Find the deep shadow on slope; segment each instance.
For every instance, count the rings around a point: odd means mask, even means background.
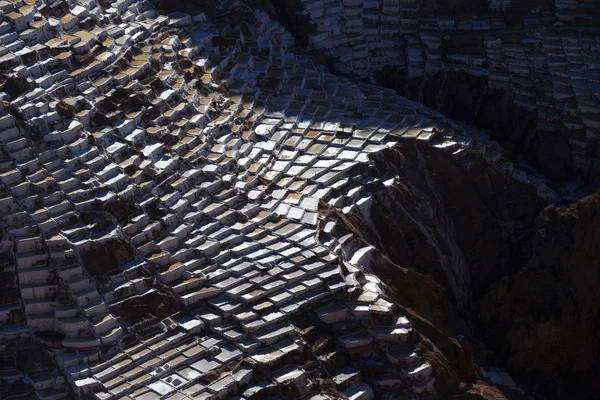
[[[470,384],[475,382],[477,371],[473,366],[473,355],[469,345],[454,338],[461,332],[474,341],[470,343],[480,349],[478,329],[471,323],[470,303],[464,304],[460,313],[456,310],[457,298],[451,285],[447,267],[458,261],[456,255],[461,253],[470,284],[468,296],[474,303],[488,292],[490,286],[502,277],[516,273],[531,255],[527,244],[536,216],[548,203],[538,196],[535,186],[520,182],[499,172],[479,155],[468,153],[460,159],[446,151],[415,140],[405,140],[394,147],[372,156],[374,163],[364,172],[383,179],[366,185],[364,191],[371,194],[371,203],[367,210],[361,209],[345,215],[331,207],[322,206],[322,213],[341,221],[347,232],[351,232],[377,249],[370,266],[373,272],[387,284],[390,293],[405,309],[416,329],[431,340],[436,350],[429,353],[429,359],[436,367],[437,391],[441,394],[460,394],[467,397],[466,387],[470,387],[468,398],[485,398],[504,395],[495,389],[480,388],[474,391]],[[394,184],[389,185],[390,176],[397,176]],[[502,360],[502,352],[497,357]]]
[[[372,254],[369,270],[384,282],[389,296],[398,302],[401,310],[409,319],[420,335],[420,340],[417,346],[425,359],[433,365],[433,375],[436,380],[435,388],[438,395],[447,397],[466,393],[472,382],[473,372],[473,355],[470,346],[466,343],[446,335],[450,331],[460,331],[464,329],[464,324],[446,294],[446,290],[431,277],[402,266],[395,264],[377,248]],[[321,201],[319,208],[320,214],[329,219],[338,220],[333,236],[341,236],[352,233],[360,246],[367,245],[364,235],[367,229],[364,220],[354,215],[346,215]],[[328,234],[321,233],[322,237]]]
[[[516,93],[512,88],[500,89],[490,85],[486,76],[474,76],[466,72],[445,70],[420,77],[409,77],[406,69],[387,68],[382,71],[373,71],[374,79],[383,86],[395,90],[399,95],[418,101],[450,118],[471,123],[481,129],[489,130],[515,159],[522,157],[540,173],[552,180],[551,186],[556,190],[573,181],[590,188],[587,193],[600,185],[600,159],[596,156],[600,150],[600,142],[589,140],[585,149],[578,144],[571,144],[569,139],[583,140],[586,136],[585,129],[571,132],[562,123],[563,115],[545,113],[543,118],[536,113],[520,108],[513,103]],[[497,34],[506,39],[507,43],[520,39],[523,27],[523,15],[536,8],[543,10],[554,10],[555,3],[550,0],[530,0],[512,3],[507,10],[492,10],[487,0],[448,2],[437,0],[423,0],[418,2],[419,14],[424,17],[447,16],[458,18],[504,18],[507,28]],[[281,22],[294,37],[298,48],[311,51],[313,62],[327,66],[332,74],[337,72],[335,57],[326,51],[311,49],[309,38],[316,28],[301,12],[304,8],[300,0],[279,2],[271,0],[271,8],[276,11]],[[484,34],[474,32],[453,32],[442,36],[444,42],[443,51],[446,55],[452,53],[486,56],[486,50],[483,44]],[[546,83],[532,77],[533,84],[537,87]],[[398,45],[406,45],[403,38],[397,38]],[[599,12],[600,8],[589,9],[594,14]],[[575,28],[570,33],[578,33]],[[577,107],[572,103],[569,108]]]
[[[101,244],[94,244],[82,255],[82,259],[84,266],[90,275],[99,275],[106,274],[118,267],[132,261],[134,257],[133,250],[128,243],[121,239],[113,239]]]
[[[551,398],[600,398],[600,285],[600,192],[582,199],[568,208],[559,208],[553,205],[545,209],[535,221],[534,233],[531,240],[532,256],[526,266],[515,275],[504,278],[492,286],[490,292],[482,300],[479,310],[478,319],[489,342],[496,345],[497,351],[505,355],[510,366],[519,378],[537,382],[539,391]]]
[[[455,71],[445,71],[419,78],[408,78],[404,72],[391,70],[377,75],[380,82],[385,86],[393,89],[403,96],[414,99],[452,119],[466,121],[475,125],[479,128],[490,131],[509,153],[523,156],[525,160],[559,185],[563,182],[575,178],[578,174],[574,166],[569,140],[569,133],[560,121],[561,116],[557,114],[555,121],[541,121],[536,112],[529,112],[516,106],[513,101],[516,95],[510,87],[505,89],[490,87],[487,77],[475,77],[465,72]],[[583,183],[592,183],[597,177],[592,173],[580,176]],[[588,149],[592,154],[595,149]]]
[[[365,190],[372,193],[372,201],[369,218],[372,222],[363,224],[363,235],[369,243],[380,249],[396,264],[411,268],[423,274],[430,275],[456,300],[456,293],[452,292],[448,271],[443,268],[461,261],[466,262],[470,292],[467,297],[476,300],[487,292],[490,285],[502,276],[514,274],[524,263],[523,257],[527,257],[527,249],[519,246],[527,235],[537,214],[547,203],[539,197],[533,185],[523,183],[502,174],[479,156],[466,155],[464,159],[455,160],[452,155],[439,149],[421,145],[416,141],[405,141],[396,147],[382,152],[374,156],[374,166],[369,173],[381,177],[391,173],[399,175],[397,184],[386,186],[379,182],[366,185]]]

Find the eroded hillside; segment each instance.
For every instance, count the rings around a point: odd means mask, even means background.
[[[274,3],[244,1],[171,3],[123,0],[91,2],[0,2],[0,112],[0,226],[1,230],[0,387],[1,398],[182,399],[280,399],[523,398],[536,392],[559,396],[569,393],[573,381],[558,368],[559,391],[540,378],[540,368],[523,369],[536,354],[523,343],[506,340],[525,325],[504,318],[513,309],[493,303],[505,297],[501,282],[521,283],[520,275],[535,268],[541,229],[559,229],[565,218],[549,205],[561,199],[542,177],[508,156],[497,142],[381,85],[341,74],[322,52],[305,49],[315,37],[297,34],[299,27],[332,11],[367,9],[370,20],[403,21],[404,2],[377,1],[329,3],[294,4],[295,26]],[[322,20],[312,34],[331,38]],[[360,76],[360,55],[350,66]],[[578,289],[576,282],[564,286],[565,294]],[[504,371],[507,367],[521,379],[516,382]],[[578,247],[564,242],[566,255]],[[560,266],[576,262],[565,255]]]

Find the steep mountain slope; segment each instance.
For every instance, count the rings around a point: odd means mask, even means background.
[[[513,276],[506,277],[493,284],[488,294],[482,299],[478,313],[478,318],[489,343],[495,344],[500,354],[504,354],[510,367],[523,379],[533,379],[538,382],[538,390],[551,396],[559,394],[564,398],[597,397],[600,390],[598,385],[600,374],[600,295],[598,289],[600,282],[600,192],[580,200],[569,207],[550,206],[543,210],[535,221],[533,234],[531,239],[532,255],[525,267]]]
[[[531,383],[552,389],[536,360],[539,340],[514,341],[530,320],[542,319],[542,334],[557,342],[556,329],[519,284],[526,260],[538,257],[538,231],[597,231],[597,223],[584,224],[551,208],[536,216],[544,207],[560,199],[538,175],[506,156],[499,144],[417,102],[365,79],[389,60],[408,56],[410,78],[426,71],[414,50],[422,35],[402,33],[395,22],[413,31],[414,22],[433,23],[421,14],[444,7],[436,3],[420,9],[407,0],[281,2],[293,6],[285,18],[272,1],[169,1],[93,0],[81,2],[0,2],[0,27],[0,360],[0,394],[1,398],[163,399],[296,399],[523,398]],[[594,336],[582,331],[595,320],[584,312],[565,338],[582,339],[588,354],[577,359],[559,352],[550,361],[563,394],[577,382],[565,369],[576,360],[583,376],[593,379]],[[593,297],[588,281],[544,279],[550,282],[535,293],[565,292],[552,310],[573,297],[577,302],[563,307],[565,323]],[[556,270],[570,268],[578,246],[594,251],[595,244],[580,233],[555,249]],[[580,161],[590,161],[594,129],[588,139],[575,141]],[[357,39],[353,49],[341,46],[333,59],[325,47],[349,37]],[[511,321],[512,306],[526,300],[523,318]],[[497,369],[504,362],[524,380],[517,382]],[[579,102],[589,107],[593,90],[576,90]],[[484,326],[488,345],[501,351],[490,357],[476,322]],[[498,279],[515,280],[515,290],[502,291]],[[443,110],[452,102],[441,94],[433,105]],[[309,35],[295,38],[290,34],[309,25]],[[595,222],[594,204],[580,210]],[[472,12],[488,12],[485,2],[477,1]],[[431,98],[438,81],[434,79],[423,98]],[[424,34],[422,42],[435,48],[436,40]],[[471,315],[482,297],[478,321]],[[342,76],[340,66],[356,73]],[[433,22],[447,26],[447,17]]]

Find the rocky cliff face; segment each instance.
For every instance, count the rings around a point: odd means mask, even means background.
[[[370,201],[347,212],[323,205],[321,214],[338,220],[339,235],[350,233],[375,247],[369,263],[370,271],[386,283],[391,295],[405,308],[414,326],[431,341],[422,344],[423,352],[436,367],[436,391],[441,394],[467,394],[457,388],[467,384],[469,396],[505,396],[498,389],[471,386],[478,372],[470,346],[455,338],[459,332],[474,337],[479,336],[496,351],[496,359],[517,377],[517,381],[549,398],[570,396],[576,388],[579,397],[599,392],[592,382],[597,381],[600,331],[597,287],[600,283],[599,264],[600,243],[596,234],[600,228],[600,193],[581,200],[569,208],[552,205],[540,197],[534,185],[507,178],[483,158],[472,154],[460,157],[435,150],[416,141],[402,141],[396,146],[374,156],[368,174],[379,179],[365,185]],[[475,319],[469,311],[476,308],[478,313]],[[512,391],[507,397],[518,395]]]
[[[368,242],[378,248],[396,264],[411,268],[420,273],[431,276],[446,289],[448,294],[461,309],[467,310],[473,300],[484,294],[491,283],[503,276],[516,272],[520,263],[521,251],[519,243],[527,233],[536,215],[547,203],[537,195],[535,186],[509,178],[491,166],[481,157],[467,155],[459,159],[449,153],[445,154],[413,141],[405,141],[398,147],[376,155],[372,173],[383,179],[364,188],[373,194],[370,208],[362,209],[356,217],[363,220],[364,236]]]
[[[334,219],[338,221],[333,233],[340,237],[351,233],[361,241],[374,247],[368,262],[368,269],[386,284],[391,297],[397,300],[411,318],[411,323],[428,338],[421,343],[421,351],[436,368],[436,391],[441,395],[463,395],[467,398],[503,398],[502,390],[472,386],[478,370],[473,361],[474,353],[469,343],[456,338],[460,332],[472,338],[477,336],[477,329],[470,321],[470,310],[480,297],[487,293],[491,284],[504,276],[516,273],[524,264],[530,253],[526,244],[537,215],[548,202],[539,193],[537,187],[526,180],[520,181],[503,173],[502,162],[490,163],[487,158],[501,159],[501,155],[490,156],[492,146],[483,154],[469,151],[459,154],[437,148],[416,140],[404,140],[394,147],[374,155],[369,170],[357,170],[355,175],[368,174],[376,179],[364,185],[364,190],[350,211],[321,204],[321,213],[327,220]],[[509,396],[520,396],[511,392]]]
[[[600,229],[600,192],[579,201],[568,208],[560,208],[554,205],[547,207],[536,219],[531,240],[532,255],[526,266],[513,276],[506,277],[493,284],[490,291],[481,301],[478,317],[489,343],[496,344],[498,352],[505,355],[510,366],[520,378],[537,381],[539,391],[545,392],[549,397],[582,398],[599,394],[600,370],[600,295],[598,291],[600,284],[600,239],[597,234]]]
[[[438,366],[438,393],[449,393],[448,388],[468,382],[460,372],[463,365],[470,365],[466,350],[452,337],[462,329],[483,338],[518,381],[549,398],[594,398],[600,390],[597,383],[600,372],[600,328],[598,302],[600,240],[596,234],[600,228],[600,193],[585,198],[568,208],[548,204],[530,183],[511,178],[488,162],[494,156],[458,155],[421,145],[418,141],[406,141],[375,156],[369,174],[381,179],[364,186],[371,196],[369,205],[358,207],[346,217],[364,240],[381,251],[381,259],[371,264],[376,275],[384,279],[400,303],[413,310],[413,323],[432,340],[435,351],[428,353],[433,364]],[[473,121],[494,131],[510,150],[525,149],[526,159],[547,175],[558,180],[570,178],[572,171],[566,136],[560,131],[542,131],[536,116],[530,117],[512,105],[513,93],[490,90],[485,81],[470,82],[468,91],[465,76],[446,77],[422,83],[411,96],[453,117]],[[477,383],[464,395],[468,398],[487,398],[519,396]],[[459,93],[468,93],[459,101],[450,101]],[[473,320],[469,312],[471,306],[478,310]],[[444,93],[436,92],[435,87],[445,86]]]
[[[369,270],[383,281],[390,297],[399,302],[402,312],[410,318],[412,324],[422,333],[416,347],[425,359],[434,366],[435,388],[439,396],[466,394],[466,388],[470,386],[473,375],[473,353],[468,343],[448,336],[446,332],[464,329],[464,323],[449,299],[444,288],[434,281],[432,277],[394,263],[376,247],[370,254]],[[354,235],[357,246],[365,246],[365,235],[368,231],[365,220],[354,215],[345,215],[334,208],[322,203],[320,207],[321,214],[328,219],[334,219],[339,222],[332,234],[336,236]]]
[[[116,239],[108,241],[104,244],[92,246],[82,257],[82,259],[86,268],[91,275],[102,274],[108,273],[120,265],[125,264],[133,260],[133,250],[126,242]]]

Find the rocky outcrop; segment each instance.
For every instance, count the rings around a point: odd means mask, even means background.
[[[30,85],[26,78],[19,76],[4,76],[0,73],[0,90],[7,93],[10,97],[14,98],[20,95],[30,89]]]
[[[407,268],[393,262],[378,248],[372,254],[371,262],[369,266],[375,275],[379,276],[386,285],[392,297],[408,308],[412,309],[417,314],[434,324],[447,327],[455,323],[455,311],[445,289],[430,276],[418,272],[413,269]],[[362,241],[368,241],[369,227],[365,224],[365,220],[353,215],[345,215],[334,208],[321,203],[320,208],[320,213],[328,218],[335,218],[340,222],[335,229],[339,235],[353,234]]]
[[[388,295],[398,302],[400,311],[410,319],[411,323],[419,332],[419,339],[415,347],[425,360],[433,366],[436,393],[440,396],[464,394],[470,385],[473,374],[473,353],[468,343],[448,336],[446,332],[464,329],[464,323],[449,300],[444,288],[434,281],[432,277],[395,264],[376,248],[370,253],[369,271],[383,280]],[[335,209],[322,203],[320,209],[321,214],[330,219],[334,219],[338,221],[334,234],[339,235],[353,234],[362,245],[366,245],[362,234],[365,228],[363,220],[352,215],[346,216]]]
[[[490,292],[482,299],[477,316],[489,343],[495,344],[499,354],[503,354],[517,378],[532,380],[537,383],[538,389],[550,398],[584,398],[598,392],[600,373],[600,324],[598,317],[600,313],[600,277],[598,261],[600,257],[600,192],[580,200],[568,208],[549,206],[537,217],[531,241],[532,255],[526,266],[513,276],[507,277],[492,285]]]
[[[113,239],[101,244],[94,244],[82,257],[83,263],[85,267],[90,275],[98,275],[108,273],[119,266],[132,261],[134,257],[133,250],[129,244],[119,239]]]
[[[158,320],[166,318],[184,308],[181,303],[173,294],[170,290],[160,283],[149,281],[150,290],[142,295],[131,297],[111,307],[112,311],[124,321],[131,325],[144,324],[149,324]]]
[[[433,277],[434,281],[440,283],[459,307],[467,308],[468,304],[485,293],[491,283],[503,276],[516,272],[520,264],[521,251],[518,244],[526,234],[537,214],[547,203],[537,195],[535,186],[507,177],[487,163],[482,157],[471,155],[459,160],[449,154],[443,154],[413,141],[404,141],[397,147],[381,153],[374,158],[372,174],[383,178],[379,181],[366,185],[365,190],[372,194],[371,206],[356,213],[356,219],[363,219],[363,235],[368,242],[380,249],[394,263]],[[385,185],[386,177],[396,177],[394,183]]]
[[[386,283],[388,292],[404,309],[405,314],[411,316],[411,323],[425,336],[419,347],[430,364],[435,365],[436,391],[443,395],[482,396],[486,390],[472,390],[472,379],[474,375],[474,353],[469,343],[455,338],[460,333],[478,336],[467,321],[470,305],[487,292],[491,284],[503,276],[514,274],[523,264],[529,250],[520,243],[526,242],[536,217],[548,202],[539,193],[538,188],[526,179],[517,180],[505,172],[509,169],[500,154],[492,154],[494,147],[491,143],[485,151],[474,151],[479,146],[474,144],[465,152],[444,151],[416,140],[403,140],[394,147],[371,156],[371,165],[355,171],[355,176],[368,175],[376,178],[364,184],[364,190],[355,195],[354,206],[340,209],[321,204],[321,213],[327,220],[334,219],[338,221],[334,229],[339,236],[351,234],[376,248],[369,255],[368,270]],[[502,390],[492,389],[485,394],[491,398],[503,398]],[[518,396],[511,392],[507,396]]]

